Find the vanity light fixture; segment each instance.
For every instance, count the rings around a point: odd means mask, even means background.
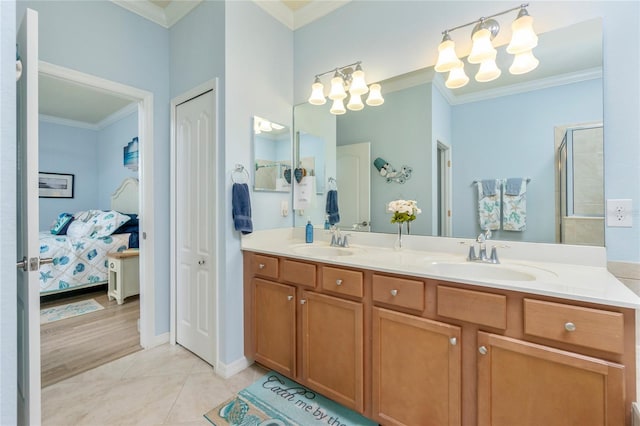
[[[538,38],[532,27],[533,20],[526,9],[530,4],[523,4],[516,7],[443,31],[443,38],[438,48],[439,53],[435,68],[436,72],[450,72],[445,84],[450,89],[462,87],[467,84],[469,80],[464,71],[464,63],[460,60],[455,52],[455,44],[451,38],[450,33],[455,30],[469,26],[474,25],[471,35],[473,42],[471,51],[466,60],[471,64],[481,64],[475,78],[479,82],[488,82],[496,79],[502,74],[495,61],[497,53],[492,41],[499,32],[501,25],[493,18],[519,9],[516,20],[512,24],[512,38],[506,49],[507,53],[514,55],[514,60],[509,70],[511,74],[523,74],[531,71],[537,67],[539,62],[532,52],[533,48],[537,46]]]
[[[383,104],[384,100],[381,94],[381,86],[378,84],[367,85],[364,72],[361,66],[361,61],[333,69],[316,75],[308,102],[313,105],[324,105],[326,102],[324,91],[324,86],[319,78],[328,74],[333,73],[330,90],[327,97],[333,102],[330,112],[335,115],[340,115],[346,113],[346,109],[353,111],[358,111],[364,109],[364,104],[362,101],[362,96],[369,93],[365,104],[372,106],[377,106]],[[346,107],[343,100],[349,97]]]
[[[259,134],[265,132],[270,132],[274,130],[283,130],[284,126],[256,116],[254,119],[254,133]]]

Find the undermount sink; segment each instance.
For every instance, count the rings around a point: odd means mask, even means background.
[[[302,255],[315,256],[349,256],[355,254],[357,250],[352,248],[346,247],[323,246],[313,245],[302,245],[294,247],[292,250],[296,253]]]
[[[428,268],[436,274],[448,275],[458,277],[485,280],[498,280],[521,281],[532,281],[536,280],[536,276],[532,274],[506,266],[498,264],[466,263],[440,263],[434,262]]]

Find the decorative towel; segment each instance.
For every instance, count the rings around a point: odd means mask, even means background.
[[[251,208],[249,188],[246,183],[234,183],[232,187],[232,214],[235,230],[240,231],[244,234],[250,234],[253,230],[251,214]]]
[[[507,231],[524,231],[526,227],[526,187],[527,183],[526,179],[520,178],[508,178],[503,189],[503,229]]]
[[[497,179],[478,181],[477,183],[478,195],[478,206],[479,222],[481,230],[496,230],[500,228],[500,224],[501,202],[499,189],[501,184],[501,180]],[[487,192],[485,194],[485,187]]]
[[[312,207],[313,199],[315,192],[315,176],[303,176],[300,182],[301,183],[295,182],[293,186],[294,188],[294,199],[293,208],[296,210],[304,210],[308,209]]]
[[[327,191],[326,208],[326,212],[328,216],[328,220],[330,225],[334,225],[339,222],[340,222],[340,218],[338,204],[338,195],[337,190],[332,190]]]

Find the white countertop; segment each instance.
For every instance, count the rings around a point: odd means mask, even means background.
[[[392,249],[397,236],[391,234],[355,233],[350,235],[350,249],[329,248],[330,235],[327,231],[316,229],[314,243],[304,244],[304,230],[300,228],[282,228],[255,232],[242,237],[242,250],[250,251],[363,269],[428,278],[446,280],[490,288],[518,291],[567,299],[636,309],[640,308],[640,298],[610,273],[606,267],[606,253],[603,247],[572,246],[568,245],[495,241],[487,241],[487,253],[492,245],[497,245],[500,261],[499,265],[486,264],[466,261],[468,251],[470,240],[451,238],[412,236],[403,236],[403,248],[399,250]]]

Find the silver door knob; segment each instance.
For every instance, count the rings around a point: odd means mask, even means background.
[[[51,264],[53,263],[53,258],[40,258],[39,263],[40,265]]]
[[[293,301],[293,297],[294,296],[291,295],[287,296],[287,300],[291,301],[292,299]]]
[[[450,344],[453,346],[456,346],[457,344],[457,339],[456,337],[452,337],[448,340],[450,340]]]
[[[205,264],[205,260],[199,260],[198,263],[198,265],[203,265]]]
[[[564,326],[565,330],[569,332],[572,332],[576,330],[576,326],[575,324],[571,322],[566,322]]]
[[[341,279],[337,279],[336,281],[336,285],[338,286],[341,286],[343,281]]]
[[[478,349],[478,350],[481,355],[486,355],[488,353],[488,349],[484,346],[480,346]]]
[[[393,296],[397,296],[398,292],[398,290],[396,289],[392,289],[390,292],[391,295]]]
[[[41,265],[48,264],[53,264],[53,258],[41,258],[35,257],[28,259],[24,256],[23,259],[17,262],[16,267],[25,271],[37,271]]]

